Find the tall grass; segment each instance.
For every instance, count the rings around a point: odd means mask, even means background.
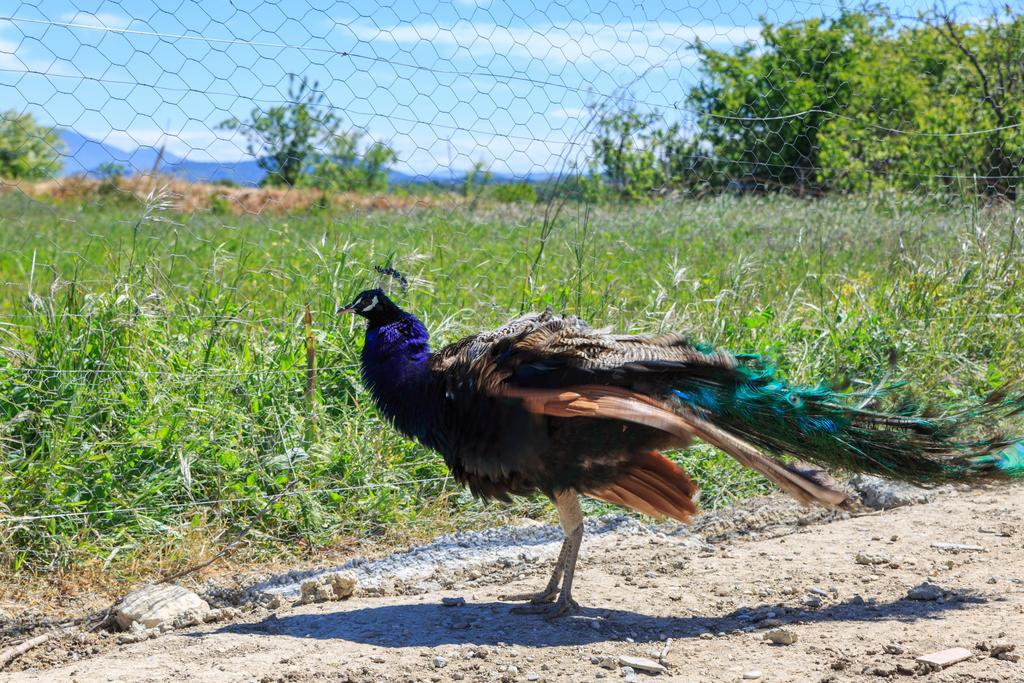
[[[397,436],[376,414],[357,378],[361,326],[332,312],[367,283],[371,265],[391,259],[414,280],[403,305],[421,316],[439,344],[506,320],[522,307],[567,310],[600,325],[638,333],[680,329],[712,344],[768,354],[793,381],[828,381],[840,385],[877,381],[896,357],[890,380],[908,382],[907,395],[924,403],[963,403],[1007,380],[1024,376],[1021,211],[1008,207],[981,210],[897,197],[807,202],[779,197],[713,199],[636,207],[565,210],[555,224],[544,227],[539,211],[522,207],[374,212],[319,210],[270,217],[185,214],[128,199],[83,206],[40,202],[11,193],[0,198],[0,517],[0,562],[13,569],[36,569],[162,553],[168,561],[183,560],[198,537],[207,548],[230,541],[274,495],[285,492],[256,526],[252,552],[283,552],[397,532],[419,534],[505,518],[502,508],[474,501],[447,481],[439,457]],[[676,456],[697,474],[710,506],[766,489],[763,482],[709,449],[700,446]],[[319,381],[314,407],[306,398],[305,306],[312,308]],[[533,514],[540,508],[528,501],[515,512]],[[543,231],[547,243],[538,259],[537,241]]]

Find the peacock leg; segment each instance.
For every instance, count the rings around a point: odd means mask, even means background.
[[[546,591],[531,597],[531,604],[516,608],[514,612],[524,614],[543,614],[548,619],[554,619],[580,607],[571,596],[571,590],[575,567],[583,536],[583,519],[577,494],[572,491],[562,491],[555,495],[555,501],[565,538],[554,573]],[[556,592],[559,596],[551,603]],[[562,589],[557,588],[560,579]]]
[[[565,536],[551,576],[546,587],[540,591],[501,595],[498,599],[504,601],[528,601],[533,604],[541,604],[553,602],[560,591],[559,587],[571,542],[569,536]]]

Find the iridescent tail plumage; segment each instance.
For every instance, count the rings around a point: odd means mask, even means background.
[[[889,412],[867,408],[886,392],[882,389],[866,393],[840,393],[823,386],[811,387],[792,386],[777,377],[773,369],[755,356],[743,356],[730,368],[710,366],[693,373],[681,373],[672,380],[672,392],[685,408],[731,434],[769,452],[787,454],[822,467],[875,474],[924,485],[991,478],[1024,478],[1024,444],[1020,438],[992,432],[1008,419],[1024,411],[1024,396],[1011,396],[999,391],[971,409],[928,417],[912,407]]]

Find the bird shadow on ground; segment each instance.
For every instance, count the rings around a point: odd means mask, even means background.
[[[501,643],[535,647],[581,645],[611,640],[628,635],[638,642],[656,641],[666,637],[676,639],[695,638],[705,633],[729,632],[753,624],[749,611],[739,611],[718,617],[689,616],[681,617],[668,616],[658,617],[625,610],[584,608],[574,616],[549,622],[538,616],[509,614],[510,604],[502,602],[478,602],[450,608],[436,603],[416,603],[353,608],[329,613],[273,615],[261,622],[229,625],[213,632],[347,641],[382,647],[428,647],[465,644],[490,645]],[[903,600],[886,603],[846,602],[791,616],[783,621],[795,623],[839,621],[913,621],[938,617],[947,612],[969,608],[983,601],[970,595],[959,595],[948,601],[916,602]],[[773,610],[762,607],[759,612]]]

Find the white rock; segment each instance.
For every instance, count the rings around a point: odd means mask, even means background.
[[[346,599],[352,595],[357,583],[355,575],[351,572],[338,572],[318,576],[314,578],[303,581],[301,585],[301,595],[300,602],[304,604]]]
[[[764,634],[763,639],[777,645],[781,645],[788,646],[796,643],[798,639],[797,634],[792,630],[781,628],[776,628]]]
[[[633,668],[632,669],[654,674],[660,674],[667,671],[666,667],[651,659],[635,656],[623,655],[618,657],[618,662],[620,666]]]
[[[935,601],[944,596],[944,590],[937,585],[925,582],[909,590],[906,597],[910,600],[927,601]]]
[[[157,585],[147,586],[126,596],[115,607],[115,619],[122,629],[131,629],[136,624],[145,629],[155,629],[165,624],[172,625],[180,618],[182,623],[199,623],[210,609],[210,605],[195,593],[177,585]]]
[[[756,680],[761,678],[762,672],[758,670],[749,670],[751,671],[744,672],[742,676],[742,680]]]

